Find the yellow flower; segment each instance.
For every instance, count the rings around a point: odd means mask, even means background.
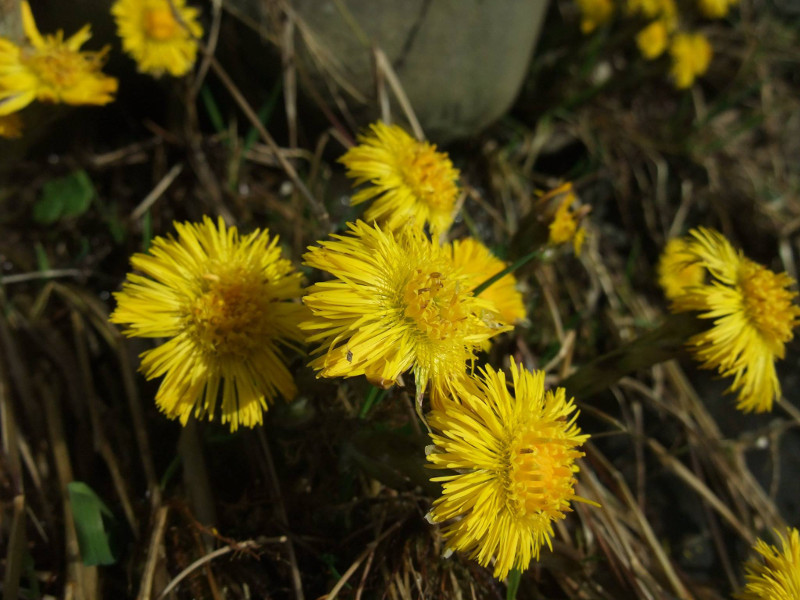
[[[765,412],[771,410],[773,400],[780,397],[781,391],[775,368],[775,360],[784,357],[786,343],[793,338],[793,330],[800,321],[800,308],[792,303],[798,292],[786,289],[795,283],[786,273],[777,274],[745,257],[734,249],[722,235],[716,231],[700,228],[691,231],[686,251],[701,268],[708,273],[709,283],[686,288],[673,302],[671,309],[675,312],[698,311],[701,319],[713,319],[713,326],[707,331],[694,336],[688,341],[691,349],[703,368],[716,369],[723,376],[733,376],[734,380],[728,392],[738,391],[737,408],[745,412]]]
[[[672,39],[669,50],[672,58],[671,74],[677,89],[685,89],[690,87],[696,78],[706,72],[710,63],[713,51],[709,42],[703,34],[697,33],[677,33]]]
[[[116,0],[111,9],[117,25],[118,35],[122,38],[123,49],[136,61],[139,71],[158,77],[166,72],[176,77],[185,75],[194,65],[198,49],[198,40],[203,34],[203,30],[199,22],[197,9],[186,6],[185,0]]]
[[[76,105],[90,104],[101,105],[111,102],[117,89],[117,80],[100,72],[108,47],[99,52],[81,52],[80,47],[91,37],[89,24],[85,26],[70,38],[64,40],[62,30],[53,35],[41,35],[37,28],[28,2],[22,0],[21,5],[23,28],[31,46],[20,47],[6,39],[0,37],[0,117],[20,110],[35,100]]]
[[[22,136],[23,122],[21,116],[17,113],[13,113],[5,116],[0,116],[0,138],[18,138]]]
[[[493,255],[489,249],[473,237],[462,240],[452,242],[452,258],[455,268],[471,277],[466,285],[471,291],[485,281],[504,270],[508,265]],[[493,306],[493,312],[498,321],[504,324],[514,324],[525,320],[526,312],[520,292],[516,288],[517,282],[512,273],[508,273],[492,284],[481,293],[480,297],[489,301]]]
[[[135,254],[131,260],[132,266],[143,274],[129,274],[121,292],[115,294],[118,305],[111,317],[111,322],[127,325],[126,336],[168,338],[165,343],[142,354],[142,370],[148,379],[165,376],[156,396],[157,406],[170,418],[178,418],[185,425],[190,416],[214,418],[221,387],[221,422],[229,422],[232,431],[241,426],[252,427],[262,423],[263,413],[278,394],[289,400],[296,394],[296,387],[281,355],[280,346],[297,347],[303,336],[297,325],[306,313],[301,303],[293,301],[301,296],[300,275],[282,255],[277,238],[259,230],[240,237],[235,227],[227,228],[220,217],[217,225],[206,216],[201,224],[175,223],[178,237],[154,238],[149,254]]]
[[[689,244],[688,240],[684,238],[674,238],[669,240],[663,251],[658,263],[658,281],[667,299],[674,300],[680,296],[689,288],[703,283],[705,274],[702,266],[688,250]]]
[[[333,235],[334,240],[324,241],[304,255],[306,265],[328,272],[335,279],[314,284],[304,299],[314,318],[301,324],[301,328],[309,332],[308,342],[320,344],[315,353],[321,355],[310,363],[323,377],[347,377],[363,375],[378,386],[389,387],[407,370],[413,370],[418,394],[423,394],[429,382],[437,388],[447,388],[451,380],[465,371],[467,361],[473,358],[475,349],[496,333],[512,328],[495,323],[490,317],[494,307],[488,300],[473,297],[470,286],[471,276],[456,269],[448,247],[432,242],[420,229],[408,228],[394,234],[361,221],[349,225],[350,231],[347,235]]]
[[[737,0],[698,0],[698,5],[701,13],[706,17],[710,19],[720,19],[727,16],[731,7],[739,1]]]
[[[796,528],[788,528],[785,537],[779,531],[775,532],[780,540],[782,548],[780,550],[775,546],[769,545],[759,538],[753,549],[762,557],[752,559],[745,564],[745,572],[746,586],[742,591],[733,596],[739,600],[797,600],[800,596],[800,534]]]
[[[544,371],[529,372],[511,360],[513,396],[508,390],[505,373],[488,367],[474,380],[471,391],[464,391],[459,399],[439,404],[428,416],[433,446],[427,457],[435,468],[453,470],[457,473],[432,478],[443,483],[443,495],[434,502],[428,517],[431,522],[446,522],[442,528],[448,551],[463,551],[486,567],[494,556],[494,577],[503,579],[512,568],[526,569],[532,559],[537,559],[542,545],[551,546],[552,522],[564,518],[572,500],[584,501],[574,493],[575,475],[580,469],[574,462],[584,454],[578,449],[590,436],[581,433],[576,423],[577,415],[573,402],[566,400],[564,388],[544,392]]]
[[[614,10],[614,5],[612,0],[576,0],[581,14],[581,31],[585,34],[591,33],[599,26],[604,24],[610,20]]]
[[[579,216],[570,209],[577,199],[570,183],[566,183],[542,197],[541,203],[554,197],[561,196],[559,203],[549,227],[549,235],[548,242],[552,245],[559,245],[572,241],[575,254],[579,256],[582,245],[585,240],[585,229],[579,225]]]
[[[662,23],[667,31],[671,32],[676,28],[678,20],[678,11],[674,0],[628,0],[627,7],[629,14],[641,16],[650,21],[658,20]]]
[[[347,169],[347,176],[355,179],[354,185],[371,183],[352,197],[351,204],[356,205],[369,200],[376,200],[365,213],[364,218],[367,222],[377,221],[392,231],[410,225],[421,228],[428,223],[434,236],[445,233],[453,221],[458,193],[457,181],[460,173],[454,168],[446,153],[438,152],[435,145],[415,140],[399,127],[378,122],[370,126],[371,133],[359,136],[359,144],[346,152],[339,160]]]
[[[667,26],[663,20],[657,20],[652,22],[636,35],[636,43],[642,55],[648,60],[652,60],[660,56],[666,49],[668,42],[668,33]]]

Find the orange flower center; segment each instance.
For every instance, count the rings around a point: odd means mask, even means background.
[[[400,173],[405,184],[411,191],[414,196],[434,210],[451,210],[457,195],[457,188],[455,184],[456,173],[446,155],[437,151],[435,146],[420,142],[400,162]]]
[[[170,7],[165,5],[165,7],[153,8],[146,10],[144,14],[144,29],[148,37],[155,40],[162,41],[173,38],[181,26],[176,20]]]
[[[568,439],[564,439],[564,422],[539,422],[534,425],[529,425],[514,437],[508,447],[508,468],[506,481],[507,505],[510,511],[519,517],[542,513],[553,519],[560,518],[568,508],[570,499],[574,497],[574,461],[584,454],[575,449],[575,444]]]
[[[792,339],[792,330],[797,325],[800,314],[800,308],[792,303],[798,292],[785,289],[795,282],[785,273],[776,274],[764,267],[749,260],[744,260],[740,274],[740,284],[744,300],[745,310],[749,321],[753,323],[768,341],[784,343]]]
[[[202,284],[203,290],[188,309],[188,320],[189,330],[197,343],[207,354],[222,357],[248,358],[262,342],[266,326],[266,317],[269,313],[269,298],[265,297],[263,281],[257,273],[244,272],[240,269],[232,269],[222,274],[205,274]]]
[[[447,340],[460,332],[470,313],[464,305],[467,293],[460,290],[459,282],[449,279],[440,272],[417,269],[405,287],[403,294],[405,309],[405,316],[414,320],[418,330],[433,340]]]

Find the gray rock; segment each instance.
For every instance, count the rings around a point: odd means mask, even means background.
[[[323,79],[327,76],[310,55],[307,44],[301,42],[304,29],[318,46],[317,56],[329,57],[333,68],[358,93],[347,95],[348,107],[356,112],[375,106],[376,88],[372,46],[379,46],[383,50],[397,75],[427,135],[438,142],[471,136],[490,124],[508,110],[520,88],[546,12],[547,0],[407,0],[400,2],[385,0],[291,0],[290,4],[301,22],[296,35],[296,54],[320,90],[327,89]],[[266,4],[257,0],[229,0],[261,24],[269,20],[263,12]]]

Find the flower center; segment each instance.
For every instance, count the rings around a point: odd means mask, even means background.
[[[147,9],[144,14],[144,29],[148,37],[152,39],[161,41],[173,38],[180,27],[180,25],[176,20],[169,6]]]
[[[528,426],[514,437],[508,446],[508,463],[506,479],[507,505],[510,511],[518,517],[542,513],[553,519],[560,518],[574,495],[574,463],[583,453],[575,449],[575,444],[564,437],[564,422],[540,422],[533,426]]]
[[[458,333],[469,316],[469,312],[463,302],[467,295],[460,291],[459,283],[445,277],[439,272],[416,269],[404,290],[403,297],[405,308],[405,316],[414,320],[419,331],[432,340],[446,340]]]
[[[68,89],[76,86],[87,69],[85,57],[79,53],[66,49],[54,48],[44,53],[37,53],[23,60],[36,75],[41,82],[53,88],[60,89]]]
[[[262,342],[267,322],[266,318],[269,313],[269,298],[264,296],[264,286],[258,274],[244,272],[240,269],[233,269],[221,274],[205,274],[202,284],[202,291],[189,307],[187,317],[190,331],[196,342],[206,353],[222,357],[248,358]]]
[[[402,162],[400,166],[401,175],[404,182],[411,190],[414,196],[432,208],[439,210],[450,210],[458,193],[454,181],[452,164],[443,154],[436,151],[434,146],[420,142]]]
[[[740,276],[740,285],[742,290],[747,317],[768,340],[784,343],[792,339],[792,329],[796,326],[800,311],[792,302],[798,293],[785,288],[793,283],[790,277],[784,273],[776,274],[765,267],[745,259]]]

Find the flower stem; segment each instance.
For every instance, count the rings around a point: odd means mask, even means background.
[[[495,275],[489,278],[475,288],[472,292],[474,296],[478,296],[489,287],[506,275],[515,271],[534,259],[541,256],[542,252],[541,250],[536,250],[527,254],[516,261]]]

